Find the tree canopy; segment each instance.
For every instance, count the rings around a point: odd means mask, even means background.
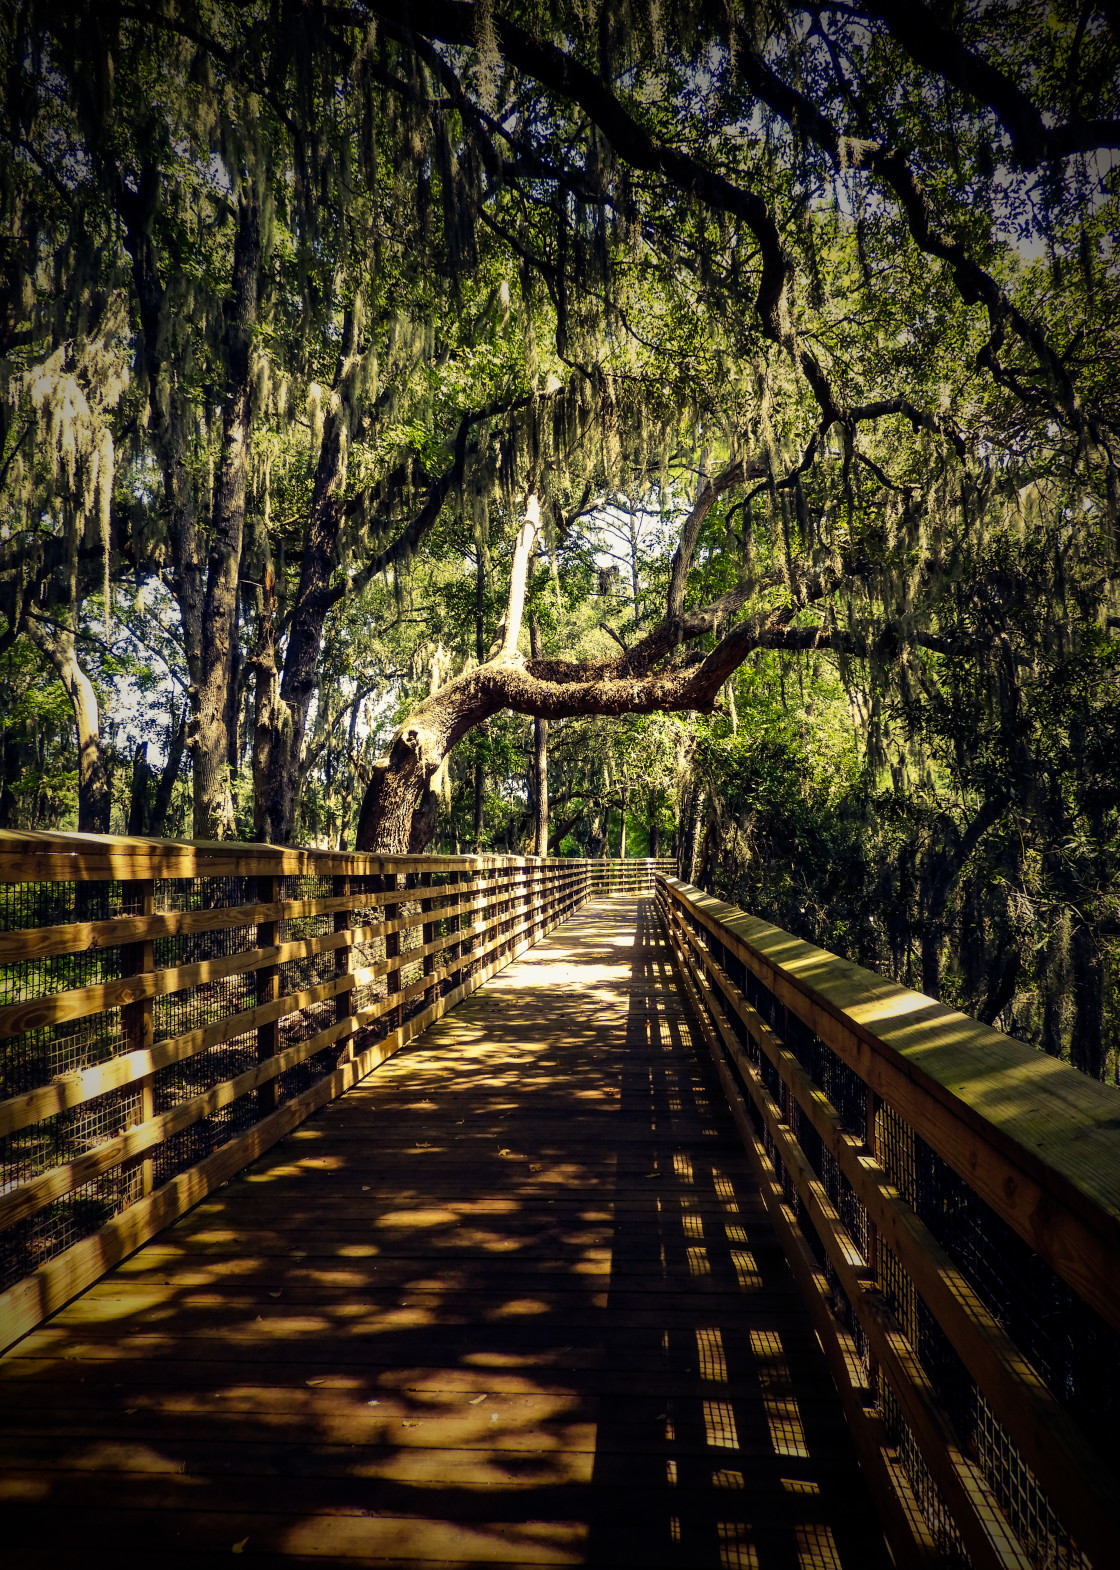
[[[904,4],[411,3],[30,0],[3,13],[5,108],[0,156],[0,683],[4,684],[0,822],[354,843],[367,848],[670,849],[689,875],[807,935],[946,996],[1101,1075],[1116,1068],[1118,895],[1117,304],[1115,151],[1120,143],[1120,29],[1105,3]]]

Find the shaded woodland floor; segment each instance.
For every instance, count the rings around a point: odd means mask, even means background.
[[[880,1567],[887,1556],[828,1374],[706,1060],[693,1044],[650,900],[600,899],[491,981],[425,1035],[100,1282],[0,1361],[0,1531],[6,1566],[196,1565],[237,1553],[258,1564],[777,1567]]]

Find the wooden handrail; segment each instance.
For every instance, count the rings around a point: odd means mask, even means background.
[[[512,857],[379,856],[269,846],[4,831],[0,837],[0,1135],[8,1141],[0,1215],[8,1278],[0,1282],[0,1350],[16,1339],[332,1097],[338,1095],[596,894],[653,890],[654,876],[672,863]],[[178,1157],[174,1141],[201,1125],[210,1154]],[[90,1196],[109,1212],[102,1225],[89,1227]],[[23,1247],[25,1269],[12,1266]]]
[[[888,1125],[923,1145],[983,1205],[1114,1329],[1120,1326],[1120,1102],[1117,1093],[956,1012],[815,947],[671,878],[660,877],[657,901],[677,962],[771,1213],[814,1317],[900,1563],[921,1562],[932,1549],[914,1505],[930,1479],[974,1565],[1027,1565],[1047,1561],[1036,1523],[1046,1518],[1096,1567],[1120,1564],[1112,1469],[1071,1418],[1063,1390],[1053,1390],[994,1310],[969,1264],[934,1234],[936,1203],[921,1195],[924,1220],[905,1191],[912,1181],[877,1135]],[[975,1449],[953,1426],[921,1353],[918,1302],[940,1327],[1006,1444]],[[867,1111],[863,1129],[846,1123],[824,1087],[845,1073],[859,1081]],[[922,1458],[927,1478],[907,1477],[890,1439],[904,1425]],[[817,1260],[824,1257],[834,1301],[824,1301]],[[858,1331],[863,1353],[853,1359],[852,1331]]]

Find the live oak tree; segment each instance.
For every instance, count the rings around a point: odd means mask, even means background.
[[[6,638],[31,638],[31,623],[89,639],[74,605],[136,582],[163,582],[176,597],[189,682],[196,834],[235,831],[231,775],[252,751],[255,833],[290,839],[315,771],[344,767],[368,848],[420,847],[435,829],[455,745],[468,749],[476,835],[486,790],[479,728],[505,711],[533,718],[532,844],[543,842],[546,750],[579,717],[727,711],[746,697],[743,660],[772,661],[783,678],[824,660],[858,719],[864,760],[914,810],[895,884],[920,911],[920,969],[932,991],[978,858],[1005,844],[1008,815],[1038,822],[1045,885],[1070,916],[1047,973],[1093,991],[1110,909],[1084,895],[1108,859],[1054,851],[1083,813],[1098,847],[1114,833],[1114,805],[1094,781],[1116,607],[1115,175],[1118,43],[1111,11],[1095,3],[922,10],[884,4],[829,6],[418,4],[165,4],[155,9],[30,4],[7,21],[4,497],[11,531],[0,555]],[[378,713],[398,721],[375,768],[358,755],[366,679],[344,665],[363,614],[371,648],[402,613],[417,578],[433,586],[423,638],[379,663]],[[682,751],[681,840],[708,876],[733,862],[729,782],[695,745]],[[594,591],[608,507],[624,496],[632,517],[665,527],[577,637],[547,607]],[[114,444],[109,517],[80,457],[71,482],[53,413],[68,374]],[[97,414],[77,361],[97,337],[131,368],[128,390]],[[991,912],[989,954],[974,978],[986,1008],[1009,986]],[[601,835],[606,775],[584,782]],[[112,299],[126,312],[108,335],[97,326]],[[1028,857],[999,863],[1009,878],[1033,877]]]
[[[456,740],[489,714],[506,707],[541,716],[711,707],[730,673],[751,648],[827,648],[883,668],[909,647],[945,653],[936,604],[955,534],[1002,523],[1022,478],[1025,452],[1063,477],[1047,494],[1045,529],[1073,510],[1082,560],[1113,549],[1112,389],[1090,370],[1082,391],[1077,358],[1016,286],[1014,251],[1002,236],[1033,195],[1023,176],[1047,163],[1045,235],[1058,273],[1074,248],[1084,284],[1094,271],[1092,169],[1068,173],[1054,164],[1112,144],[1116,49],[1106,20],[1058,44],[1095,60],[1094,114],[1074,100],[1060,135],[1041,135],[1055,105],[1037,104],[977,47],[1021,63],[1040,42],[1037,16],[1011,20],[1006,36],[957,39],[939,30],[937,52],[919,47],[889,7],[860,19],[806,15],[800,28],[708,21],[657,40],[644,18],[604,25],[586,50],[560,17],[549,34],[493,14],[484,46],[470,7],[432,4],[409,15],[410,34],[438,42],[441,77],[485,168],[513,145],[521,162],[502,172],[503,186],[518,179],[527,217],[512,236],[552,285],[558,354],[580,367],[580,353],[598,349],[597,366],[628,364],[632,422],[648,415],[651,359],[664,376],[664,332],[648,356],[633,304],[651,321],[639,277],[709,313],[712,356],[753,370],[753,410],[729,388],[713,443],[722,460],[681,532],[661,625],[616,659],[583,666],[521,658],[510,636],[524,587],[511,579],[509,617],[487,663],[423,703],[403,725],[366,794],[360,840],[373,848],[403,848],[429,779]],[[749,578],[685,618],[685,593],[697,532],[721,494],[753,483],[767,495],[771,528],[784,544],[784,603],[766,604]],[[536,134],[515,139],[478,90],[501,71],[504,96]],[[735,622],[695,665],[682,665],[679,650]],[[573,279],[598,281],[601,310],[574,298]],[[744,85],[760,105],[760,133],[741,104]],[[533,212],[551,186],[550,236]],[[533,542],[527,536],[513,570],[524,571]],[[891,255],[894,288],[876,285]],[[399,23],[382,13],[384,31],[404,39]],[[861,332],[843,331],[854,303]],[[938,151],[951,124],[953,158]]]

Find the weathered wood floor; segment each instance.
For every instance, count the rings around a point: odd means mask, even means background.
[[[860,1567],[884,1563],[881,1539],[828,1376],[706,1063],[693,1047],[650,902],[617,898],[592,905],[416,1042],[31,1336],[0,1362],[0,1554],[5,1565],[199,1564],[234,1553],[263,1564]]]

